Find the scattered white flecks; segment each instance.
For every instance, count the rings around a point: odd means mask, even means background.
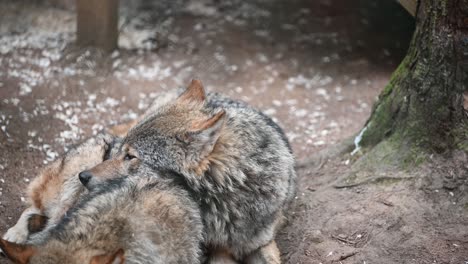
[[[139,80],[143,79],[144,80],[157,80],[161,81],[171,76],[172,72],[172,68],[163,66],[160,61],[155,61],[151,66],[140,65],[136,68],[121,67],[120,69],[115,71],[114,74],[117,78],[122,79]]]
[[[28,136],[31,137],[36,137],[37,135],[37,131],[33,130],[29,131],[28,132]]]
[[[287,133],[286,134],[287,138],[292,142],[294,141],[302,135],[293,132],[289,132]]]
[[[326,144],[326,142],[322,140],[321,140],[314,142],[313,145],[316,146],[322,146]]]
[[[268,56],[262,53],[258,53],[257,55],[256,53],[256,56],[258,60],[259,61],[263,63],[268,63],[269,61],[268,57],[266,57]]]
[[[362,139],[362,137],[364,133],[367,129],[368,125],[364,127],[356,137],[354,140],[355,149],[351,152],[351,155],[355,155],[360,149],[360,145],[359,145]]]
[[[323,88],[319,88],[316,90],[316,94],[323,97],[324,99],[328,101],[330,98],[330,96],[328,94],[327,90],[326,90]]]
[[[122,116],[122,120],[132,120],[138,118],[139,115],[135,112],[131,110],[127,111],[129,112],[123,114]]]
[[[352,85],[356,85],[357,84],[357,80],[356,79],[352,79],[350,83]]]
[[[33,60],[33,64],[36,64],[36,65],[44,68],[49,66],[51,62],[50,61],[48,58],[42,58],[36,61],[36,63],[34,63],[34,61]]]
[[[330,251],[327,256],[328,257],[332,256],[333,255],[333,251]]]
[[[72,130],[66,130],[68,131],[64,131],[60,132],[60,135],[61,139],[68,139],[74,141],[72,140],[76,140],[80,138],[80,133],[77,132]],[[56,140],[59,141],[63,141],[61,140]]]
[[[121,53],[117,50],[114,50],[111,54],[111,58],[113,59],[117,58],[120,54]]]
[[[279,107],[282,105],[282,102],[278,100],[273,100],[272,102],[274,106]]]
[[[349,165],[350,161],[348,158],[347,160],[343,162],[345,165]]]
[[[119,47],[126,49],[135,50],[152,50],[158,48],[158,42],[152,41],[147,41],[158,35],[157,28],[135,30],[127,29],[129,27],[125,27],[121,32],[119,36],[118,43]]]
[[[26,95],[32,92],[32,89],[28,84],[24,83],[20,83],[19,86],[20,86],[20,90],[19,95],[22,96]]]
[[[98,133],[104,129],[104,126],[100,124],[94,124],[91,129],[92,129],[92,131],[93,135],[97,135],[97,133]]]
[[[305,109],[299,109],[294,112],[295,116],[301,118],[301,117],[305,117],[307,115],[308,111]]]
[[[122,62],[122,60],[120,59],[116,59],[118,60],[113,61],[112,68],[115,69],[119,67],[119,66]]]
[[[24,202],[27,200],[23,197],[20,197],[21,202],[25,203]]]
[[[113,98],[109,97],[107,97],[105,101],[105,104],[110,107],[114,107],[119,105],[120,103],[121,102]]]
[[[321,74],[317,74],[312,77],[313,78],[308,78],[301,74],[298,75],[294,77],[290,77],[286,85],[287,90],[291,91],[295,89],[297,87],[303,87],[307,89],[310,89],[314,87],[327,85],[333,82],[333,78],[329,76],[322,76]]]
[[[453,197],[454,195],[454,193],[453,192],[449,192],[449,195]]]
[[[272,108],[268,108],[270,109],[267,109],[263,111],[266,115],[271,116],[275,115],[277,113],[276,109]]]
[[[30,179],[26,178],[23,178],[23,179],[26,183],[30,182]]]
[[[266,30],[255,30],[254,33],[256,36],[265,38],[270,36],[270,32]]]
[[[0,182],[3,183],[5,183],[5,180],[2,178],[0,178]]]
[[[10,101],[13,105],[14,106],[16,107],[16,105],[17,107],[20,101],[18,98],[11,98]]]
[[[196,23],[193,28],[194,28],[195,31],[201,31],[203,28],[203,24],[201,23]]]
[[[210,5],[211,1],[201,0],[191,0],[185,7],[185,11],[192,14],[192,15],[199,16],[203,16],[210,17],[218,15],[218,10],[214,7]]]

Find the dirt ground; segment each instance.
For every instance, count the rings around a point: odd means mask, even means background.
[[[193,78],[202,79],[208,90],[221,92],[248,102],[261,109],[281,124],[291,142],[298,161],[299,188],[289,223],[281,232],[278,239],[284,263],[468,263],[468,202],[466,187],[468,173],[466,153],[432,157],[432,162],[417,169],[400,172],[389,169],[367,172],[370,180],[346,187],[341,182],[352,173],[357,158],[349,154],[354,147],[349,143],[336,144],[358,133],[363,126],[377,96],[404,55],[412,33],[413,21],[395,1],[293,0],[225,0],[193,0],[121,1],[119,50],[109,54],[88,48],[79,48],[74,45],[75,17],[72,11],[54,8],[38,1],[1,0],[0,8],[0,233],[14,224],[24,206],[25,188],[41,167],[54,159],[76,143],[108,126],[135,118],[144,110],[158,93],[185,85]]]

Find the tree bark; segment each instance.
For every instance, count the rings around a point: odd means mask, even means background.
[[[420,0],[417,7],[416,18],[416,28],[407,55],[392,76],[390,81],[381,94],[365,127],[361,133],[360,146],[370,148],[385,140],[391,140],[433,151],[440,152],[459,146],[468,149],[467,142],[468,134],[467,115],[463,105],[463,95],[468,89],[468,0]]]

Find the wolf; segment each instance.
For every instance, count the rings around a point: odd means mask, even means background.
[[[108,156],[109,156],[113,146],[117,143],[116,138],[109,134],[101,133],[77,146],[72,148],[61,158],[46,166],[30,184],[27,193],[29,207],[24,210],[16,224],[5,233],[3,238],[8,241],[18,243],[24,243],[28,239],[29,235],[40,231],[48,225],[52,226],[58,223],[66,212],[73,206],[83,194],[87,193],[87,189],[83,187],[78,178],[78,174],[82,171],[91,168],[100,163]]]
[[[84,170],[91,168],[108,158],[117,150],[122,137],[126,134],[131,127],[158,108],[177,97],[181,93],[180,89],[159,94],[153,101],[151,105],[141,116],[134,120],[124,123],[109,127],[106,131],[100,133],[71,148],[64,156],[43,168],[28,186],[27,195],[27,202],[30,206],[23,211],[16,224],[8,230],[3,236],[5,240],[17,243],[24,243],[31,234],[39,232],[49,226],[54,226],[63,216],[78,200],[81,196],[86,194],[87,190],[78,179],[78,174]]]
[[[186,191],[174,184],[170,177],[161,177],[151,172],[146,172],[137,177],[122,177],[107,183],[101,188],[96,188],[78,201],[55,226],[29,237],[25,244],[19,244],[0,239],[0,247],[7,257],[16,264],[81,264],[85,263],[94,264],[151,264],[198,264],[201,252],[202,231],[203,227],[198,206]]]
[[[227,255],[241,263],[280,263],[280,255],[274,239],[277,231],[285,218],[285,211],[295,195],[296,175],[294,168],[294,156],[287,140],[280,127],[264,114],[243,102],[235,101],[218,94],[206,94],[200,80],[193,80],[185,91],[175,99],[155,109],[128,131],[115,155],[109,159],[79,174],[79,178],[83,185],[91,189],[103,181],[112,179],[119,175],[138,175],[140,170],[149,167],[156,171],[167,171],[177,178],[180,185],[189,192],[199,205],[204,226],[204,245],[215,255]]]

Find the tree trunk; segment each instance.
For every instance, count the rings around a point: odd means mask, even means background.
[[[393,75],[390,82],[382,92],[365,127],[362,131],[359,144],[364,147],[370,148],[383,141],[398,142],[399,146],[414,146],[424,150],[440,152],[456,147],[468,149],[467,140],[468,136],[467,115],[463,105],[463,95],[468,89],[468,0],[419,0],[416,15],[416,28],[407,55]]]
[[[92,46],[100,48],[107,51],[111,51],[117,48],[118,36],[118,10],[119,0],[76,0],[77,14],[77,43],[82,46]]]

